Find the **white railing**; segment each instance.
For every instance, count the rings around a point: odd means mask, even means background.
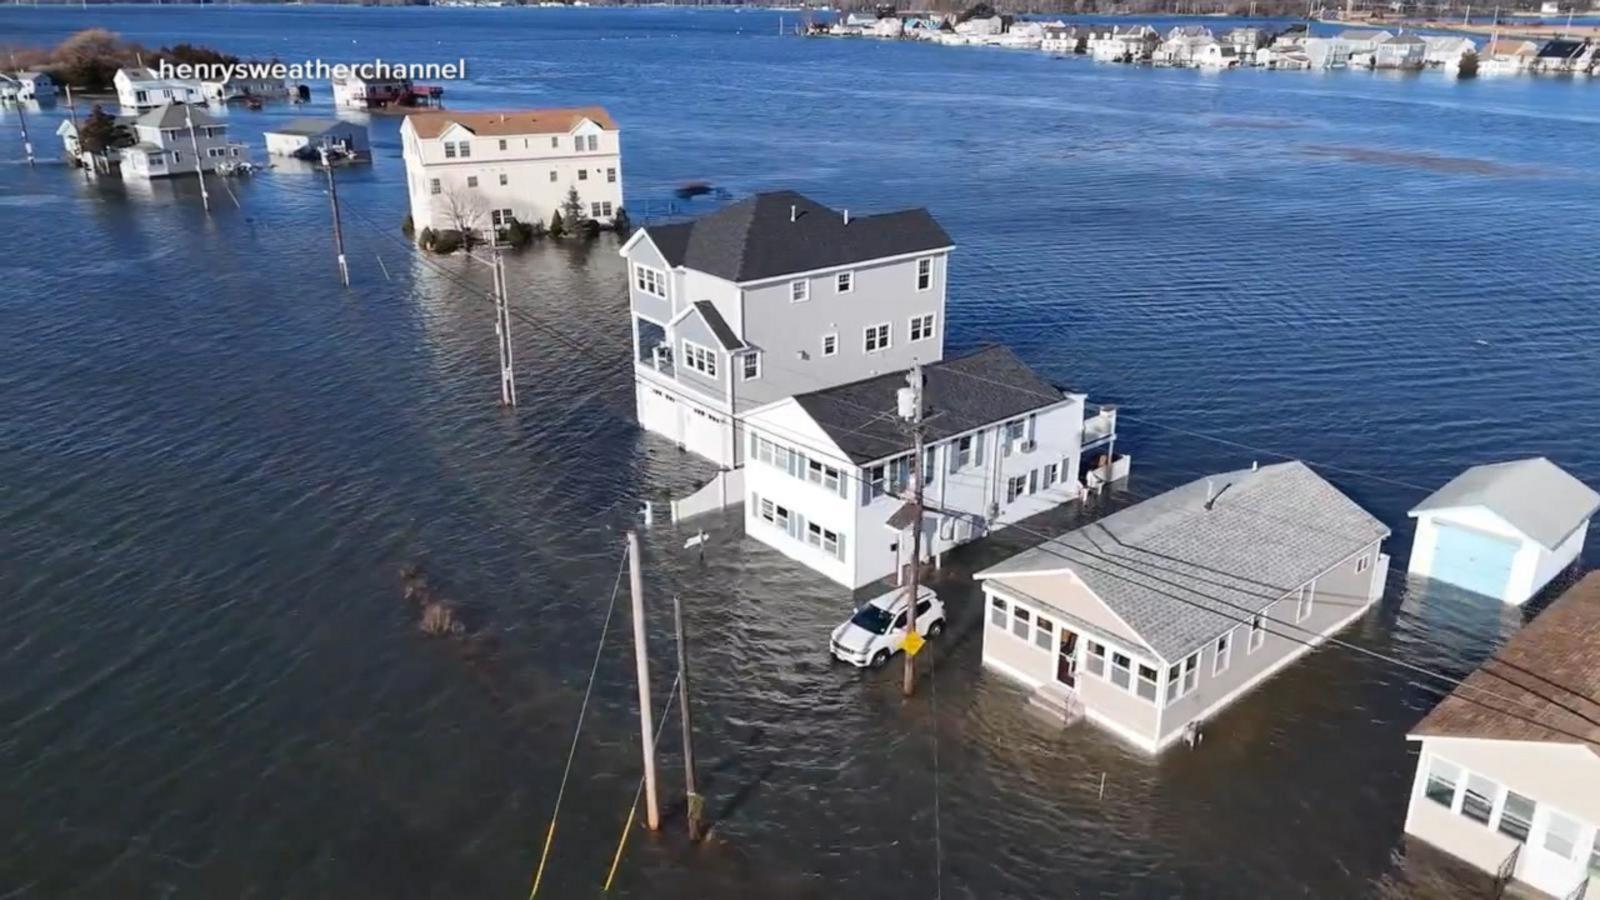
[[[1114,436],[1116,432],[1116,407],[1102,407],[1096,415],[1084,421],[1082,440],[1082,446],[1087,447]]]

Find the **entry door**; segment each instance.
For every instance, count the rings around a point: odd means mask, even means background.
[[[1076,649],[1079,635],[1062,628],[1058,645],[1057,680],[1068,687],[1075,687],[1076,671]]]
[[[1557,897],[1567,896],[1587,873],[1587,864],[1593,835],[1583,824],[1552,809],[1541,806],[1536,824],[1521,855],[1517,876],[1521,880]]]

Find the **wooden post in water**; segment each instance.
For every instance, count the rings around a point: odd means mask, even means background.
[[[699,841],[702,835],[701,822],[704,801],[697,790],[695,762],[689,697],[690,687],[690,675],[680,597],[674,594],[673,601],[677,659],[679,670],[679,698],[687,797],[686,804],[688,834],[691,841]]]
[[[333,233],[338,267],[343,285],[348,288],[350,284],[349,274],[342,233],[342,225],[335,181],[328,148],[325,144],[319,149],[321,161],[326,172],[333,224]]]
[[[26,117],[23,107],[23,101],[19,100],[17,104],[17,109],[25,153],[28,164],[32,167],[35,162],[35,157],[27,126]]]
[[[650,690],[639,538],[636,531],[629,530],[627,534],[629,560],[636,670],[640,708],[641,742],[644,772],[647,827],[652,831],[659,830],[659,816],[655,761],[654,730]]]

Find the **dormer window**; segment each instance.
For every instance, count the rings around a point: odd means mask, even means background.
[[[443,143],[444,155],[446,159],[453,159],[457,157],[456,143],[447,141]]]
[[[498,149],[501,151],[507,151],[507,141],[504,139],[500,139],[498,142]]]

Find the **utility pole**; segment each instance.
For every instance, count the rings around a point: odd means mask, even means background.
[[[690,677],[680,597],[675,594],[673,600],[677,658],[679,670],[679,699],[687,798],[687,824],[690,841],[698,841],[702,838],[701,823],[703,800],[697,791],[689,697],[690,687]]]
[[[659,830],[659,814],[656,778],[653,717],[651,705],[642,577],[638,533],[631,530],[627,532],[637,681],[640,707],[641,741],[644,771],[647,827],[653,831]]]
[[[496,330],[500,367],[500,377],[503,406],[516,407],[517,399],[514,373],[507,284],[501,251],[496,246],[492,262],[494,279],[494,294],[496,310]]]
[[[26,157],[28,164],[32,167],[35,163],[35,157],[27,126],[26,117],[23,107],[23,102],[19,101],[17,107],[21,129],[21,134]]]
[[[326,173],[333,223],[333,233],[338,267],[343,285],[348,288],[350,284],[349,274],[342,233],[341,217],[334,176],[328,149],[325,145],[320,148],[320,158]]]
[[[192,109],[187,102],[184,106],[187,126],[195,159],[195,167],[204,209],[209,214],[209,199],[204,177],[203,166],[192,116]]]
[[[923,408],[923,374],[920,363],[914,363],[908,375],[908,387],[901,391],[909,391],[910,409],[901,404],[900,414],[910,420],[913,437],[913,451],[911,465],[911,476],[913,495],[912,551],[907,610],[907,639],[919,634],[916,621],[920,571],[921,535],[923,523],[923,474],[922,469],[924,449]],[[915,689],[914,649],[908,649],[904,654],[903,694],[907,697],[913,696]]]

